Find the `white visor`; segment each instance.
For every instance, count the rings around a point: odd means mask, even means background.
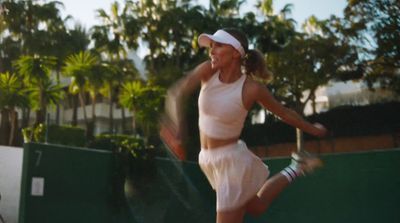
[[[198,42],[201,47],[210,47],[211,40],[212,41],[213,41],[224,44],[228,44],[235,48],[241,55],[243,57],[245,56],[245,52],[241,44],[237,39],[227,32],[223,30],[217,30],[213,35],[207,34],[201,34],[198,39]]]

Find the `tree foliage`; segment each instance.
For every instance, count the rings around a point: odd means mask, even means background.
[[[29,101],[26,90],[24,90],[23,85],[20,78],[14,75],[8,72],[4,73],[0,73],[0,110],[1,114],[0,131],[0,144],[10,145],[10,146],[15,144],[15,137],[17,133],[18,126],[17,113],[16,109],[25,107],[29,106]]]
[[[365,72],[365,79],[369,87],[381,87],[391,89],[400,95],[400,49],[399,45],[400,39],[400,4],[398,0],[351,0],[345,10],[345,18],[352,30],[351,35],[359,41],[363,50],[361,59]]]
[[[124,84],[119,98],[120,103],[134,113],[134,117],[133,115],[132,128],[137,131],[136,123],[138,123],[144,134],[148,138],[150,138],[152,134],[157,133],[158,120],[163,111],[164,106],[163,106],[165,94],[165,89],[161,87],[152,85],[145,85],[139,81],[133,81]]]
[[[112,113],[115,102],[137,113],[135,117],[144,122],[139,125],[145,126],[145,122],[156,123],[157,115],[151,116],[162,101],[162,91],[207,57],[207,49],[199,48],[197,41],[199,34],[204,32],[211,33],[222,27],[236,27],[244,31],[248,36],[251,48],[261,49],[275,77],[269,86],[276,95],[289,106],[301,112],[306,102],[315,100],[315,89],[333,80],[346,80],[363,78],[370,87],[379,86],[400,92],[399,63],[400,59],[399,48],[400,28],[399,5],[397,0],[351,0],[345,9],[343,18],[333,16],[323,21],[311,16],[303,26],[303,31],[295,30],[296,23],[290,16],[293,5],[288,3],[282,9],[274,10],[272,0],[259,0],[256,4],[256,10],[247,12],[242,11],[245,0],[211,0],[207,6],[195,4],[187,0],[132,1],[128,0],[121,4],[117,2],[112,3],[108,9],[97,9],[97,16],[100,22],[87,31],[78,25],[71,29],[66,24],[72,16],[61,17],[62,3],[57,1],[11,0],[3,0],[0,5],[0,72],[12,73],[25,80],[22,84],[24,88],[35,87],[41,91],[32,91],[37,97],[37,103],[40,112],[37,122],[44,120],[44,113],[49,103],[60,104],[60,95],[49,96],[60,88],[49,83],[51,79],[60,82],[60,78],[49,78],[51,72],[70,77],[69,93],[79,95],[86,122],[88,121],[85,107],[88,101],[84,95],[90,95],[92,103],[96,102],[96,97],[101,94],[110,100],[110,131],[114,129]],[[135,88],[129,84],[139,80],[138,70],[128,57],[130,52],[137,50],[139,46],[148,50],[144,56],[146,67],[146,80],[140,80],[141,85]],[[133,90],[138,98],[130,99],[128,92]],[[124,118],[124,109],[120,110]],[[121,93],[118,101],[116,96]],[[142,114],[141,109],[147,112]]]
[[[35,124],[44,123],[47,112],[47,105],[51,102],[47,101],[53,97],[49,94],[57,93],[56,92],[48,91],[48,88],[53,85],[50,80],[50,75],[51,71],[55,68],[56,62],[56,57],[35,55],[33,56],[22,56],[17,60],[15,61],[14,65],[19,75],[23,78],[25,86],[27,86],[35,92],[32,96],[33,102],[36,102],[37,106],[34,107],[37,111]]]

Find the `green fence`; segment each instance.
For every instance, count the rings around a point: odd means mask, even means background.
[[[19,220],[20,223],[50,223],[107,222],[111,222],[113,217],[110,204],[112,187],[113,156],[108,152],[41,144],[25,144],[24,147],[21,189],[20,211]]]
[[[258,219],[249,219],[249,222],[280,222],[329,223],[396,223],[400,222],[400,149],[393,149],[393,150],[348,154],[329,155],[323,156],[325,167],[314,175],[306,178],[300,179],[292,185],[277,199],[275,203],[265,215]],[[272,160],[268,162],[275,172],[286,165],[284,160]]]
[[[24,148],[24,156],[19,223],[114,222],[162,223],[166,222],[177,223],[215,222],[215,195],[196,163],[174,161],[170,159],[157,159],[157,172],[152,178],[137,182],[127,182],[125,186],[126,194],[117,179],[118,162],[112,153],[90,149],[82,149],[40,144],[26,144]],[[288,187],[265,214],[258,218],[247,217],[245,222],[254,223],[258,222],[283,223],[288,222],[327,223],[334,222],[365,223],[374,222],[396,223],[400,222],[400,149],[393,149],[388,151],[330,155],[323,156],[326,167],[309,177],[300,179]],[[290,160],[282,158],[265,160],[273,173],[282,169]]]

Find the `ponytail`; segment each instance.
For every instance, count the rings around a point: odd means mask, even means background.
[[[248,40],[245,34],[241,31],[235,28],[224,28],[223,30],[227,32],[237,39],[241,44],[246,53],[243,59],[243,64],[245,68],[245,74],[249,76],[258,81],[264,82],[268,82],[272,80],[272,73],[267,68],[264,56],[260,51],[256,50],[252,50],[248,49],[249,43],[248,45]]]
[[[269,82],[272,78],[272,72],[270,72],[267,68],[264,56],[260,51],[256,50],[248,50],[245,57],[244,58],[243,64],[245,68],[245,74],[252,77],[253,79],[258,80],[265,82]]]

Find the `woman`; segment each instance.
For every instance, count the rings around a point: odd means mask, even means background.
[[[209,48],[210,60],[198,65],[194,70],[171,89],[167,98],[167,109],[175,123],[179,123],[179,117],[182,117],[178,109],[182,99],[201,84],[201,89],[198,101],[199,107],[199,124],[201,148],[199,155],[199,164],[217,195],[217,223],[238,223],[243,221],[244,214],[247,212],[253,215],[261,214],[265,211],[277,195],[297,177],[311,172],[323,163],[317,158],[301,153],[293,153],[292,158],[292,163],[279,173],[270,178],[268,167],[257,157],[251,153],[239,138],[246,116],[254,103],[258,103],[279,117],[285,122],[310,134],[321,137],[325,135],[327,131],[322,125],[309,123],[296,113],[276,101],[266,87],[255,81],[252,77],[265,78],[268,74],[262,54],[255,50],[249,50],[247,37],[241,32],[235,29],[221,29],[212,35],[206,34],[200,34],[198,41],[200,46]]]

